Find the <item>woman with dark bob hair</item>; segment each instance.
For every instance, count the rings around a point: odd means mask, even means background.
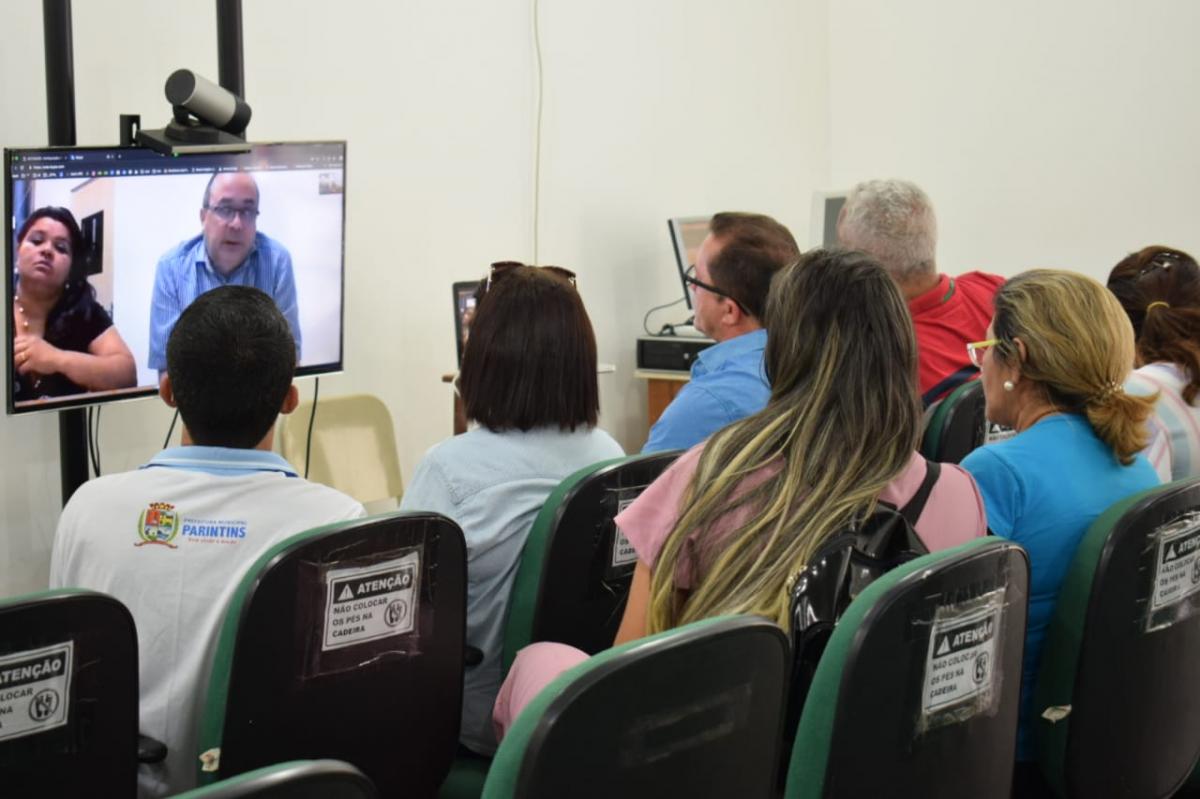
[[[917,344],[909,310],[897,286],[877,260],[861,252],[813,250],[774,275],[767,300],[764,363],[772,392],[764,409],[722,429],[681,456],[615,520],[639,556],[617,640],[618,644],[713,616],[755,613],[790,628],[790,586],[826,540],[868,517],[881,501],[902,509],[919,494],[931,467],[915,450],[922,430],[917,384]],[[933,474],[927,499],[913,527],[929,551],[944,549],[986,534],[982,500],[970,476],[958,466],[943,463]],[[587,656],[562,644],[543,642],[521,649],[500,692],[493,717],[502,731],[554,675]]]
[[[496,749],[490,714],[500,682],[503,625],[519,558],[536,514],[559,482],[585,466],[625,454],[607,433],[596,427],[599,409],[596,345],[593,330],[571,272],[557,267],[534,267],[504,262],[492,265],[463,352],[459,384],[467,418],[478,426],[433,447],[419,463],[401,501],[401,509],[436,511],[456,520],[465,534],[468,553],[467,644],[483,651],[483,662],[466,670],[461,739],[470,750],[487,755]]]
[[[1124,384],[1130,394],[1159,397],[1149,421],[1153,441],[1146,454],[1164,479],[1179,479],[1200,475],[1200,268],[1191,256],[1181,251],[1162,246],[1149,246],[1126,257],[1114,267],[1106,285],[1120,303],[1133,326],[1136,344],[1135,369]]]
[[[95,299],[94,290],[87,279],[83,237],[74,216],[66,208],[42,207],[31,213],[17,232],[15,288],[11,324],[15,402],[134,386],[137,380],[133,356],[105,311]]]
[[[991,532],[1023,545],[1030,558],[1031,578],[1017,755],[1016,795],[1033,794],[1040,781],[1033,763],[1034,688],[1044,640],[1061,586],[1078,545],[1091,523],[1108,507],[1126,497],[1159,484],[1158,475],[1140,452],[1147,445],[1145,422],[1154,400],[1130,395],[1122,388],[1133,364],[1134,340],[1131,324],[1113,295],[1091,277],[1065,271],[1037,268],[1006,281],[995,297],[993,319],[984,340],[967,344],[968,354],[980,370],[988,420],[1017,430],[1011,438],[976,449],[961,462],[980,487]]]

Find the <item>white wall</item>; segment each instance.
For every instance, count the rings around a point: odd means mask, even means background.
[[[1200,25],[1200,4],[1187,0],[1150,0],[1139,4],[1081,0],[991,2],[840,0],[829,5],[831,185],[844,187],[867,177],[902,176],[919,182],[933,198],[940,220],[939,266],[950,273],[980,268],[1009,276],[1037,265],[1073,269],[1100,279],[1128,252],[1156,242],[1200,252],[1200,157],[1200,106],[1197,101],[1200,50],[1194,44]]]
[[[529,0],[322,3],[260,0],[245,5],[247,99],[255,110],[249,134],[258,141],[347,138],[347,373],[323,379],[322,396],[363,391],[382,395],[395,418],[403,468],[409,474],[423,451],[450,432],[450,392],[438,379],[455,364],[449,283],[481,276],[493,259],[532,259],[534,64]],[[633,344],[646,309],[680,295],[664,220],[671,216],[740,208],[775,214],[806,241],[809,192],[829,182],[826,0],[755,0],[737,7],[715,0],[614,0],[603,5],[541,0],[544,88],[539,261],[574,268],[598,335],[601,361],[617,363],[618,373],[602,377],[601,424],[633,451],[645,437],[645,387],[633,379]],[[74,3],[79,144],[112,144],[119,112],[140,112],[147,127],[159,127],[169,119],[161,82],[181,65],[216,79],[215,30],[212,2],[162,3],[133,0],[120,4]],[[57,419],[44,415],[0,419],[0,596],[43,587],[58,507]],[[6,46],[0,50],[0,143],[34,147],[46,140],[40,2],[19,0],[6,7]],[[171,416],[155,399],[105,407],[101,441],[105,472],[134,468],[160,448]]]

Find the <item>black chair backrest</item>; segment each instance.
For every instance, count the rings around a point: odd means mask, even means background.
[[[1046,638],[1035,693],[1035,728],[1039,754],[1048,777],[1068,796],[1166,797],[1177,789],[1200,758],[1200,692],[1194,685],[1200,665],[1200,480],[1192,479],[1162,486],[1119,502],[1099,517],[1084,536],[1065,579]]]
[[[987,421],[985,414],[985,399],[981,380],[973,380],[957,388],[934,407],[925,429],[920,453],[930,460],[946,463],[958,463],[972,451],[980,446],[1010,437],[1014,431]]]
[[[118,600],[104,594],[66,589],[19,597],[0,604],[0,794],[6,797],[43,796],[133,796],[136,789],[138,726],[138,665],[136,632],[131,614]]]
[[[613,799],[660,799],[666,797],[765,799],[774,795],[788,657],[786,637],[777,626],[759,617],[716,617],[610,649],[561,676],[527,706],[502,743],[485,786],[484,799]]]
[[[792,759],[788,796],[855,797],[894,796],[1008,798],[1013,770],[1029,587],[1028,557],[1018,545],[996,539],[978,539],[967,544],[912,560],[874,581],[846,612],[828,645],[808,696]],[[828,719],[831,728],[822,731],[820,719]],[[814,779],[811,789],[794,790]]]
[[[527,540],[513,590],[505,636],[504,663],[506,670],[519,648],[534,641],[553,641],[570,644],[592,655],[611,646],[622,616],[637,556],[612,523],[615,516],[629,504],[677,458],[681,451],[668,451],[610,461],[568,477],[548,499]]]
[[[291,538],[261,560],[262,569],[252,569],[232,602],[215,659],[201,741],[202,751],[219,745],[221,777],[296,758],[334,758],[351,762],[372,779],[383,795],[432,796],[448,771],[457,748],[461,709],[465,629],[465,542],[456,523],[435,513],[398,513],[322,528]],[[222,671],[228,674],[226,695],[221,697]]]

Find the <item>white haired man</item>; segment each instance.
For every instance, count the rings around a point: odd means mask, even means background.
[[[969,360],[965,344],[983,339],[993,312],[993,298],[1005,278],[977,271],[953,277],[939,273],[936,266],[937,222],[929,197],[913,183],[902,180],[871,180],[853,187],[839,215],[837,231],[840,246],[869,253],[883,265],[904,294],[913,320],[919,351],[919,387],[926,405],[944,396],[956,386],[972,378],[978,371]]]

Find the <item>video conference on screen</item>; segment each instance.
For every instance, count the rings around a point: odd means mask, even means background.
[[[16,312],[8,340],[10,412],[55,408],[152,393],[164,368],[166,337],[182,309],[200,293],[224,282],[260,287],[275,299],[297,338],[298,374],[314,374],[342,369],[345,142],[254,145],[248,153],[167,157],[139,148],[65,148],[6,151],[8,300],[20,307],[17,233],[28,218],[49,205],[68,209],[84,233],[85,269],[96,299],[133,356],[137,374],[131,385],[111,390],[34,396],[30,379],[20,381],[13,347],[21,332]],[[210,192],[210,209],[202,209],[207,188]]]

